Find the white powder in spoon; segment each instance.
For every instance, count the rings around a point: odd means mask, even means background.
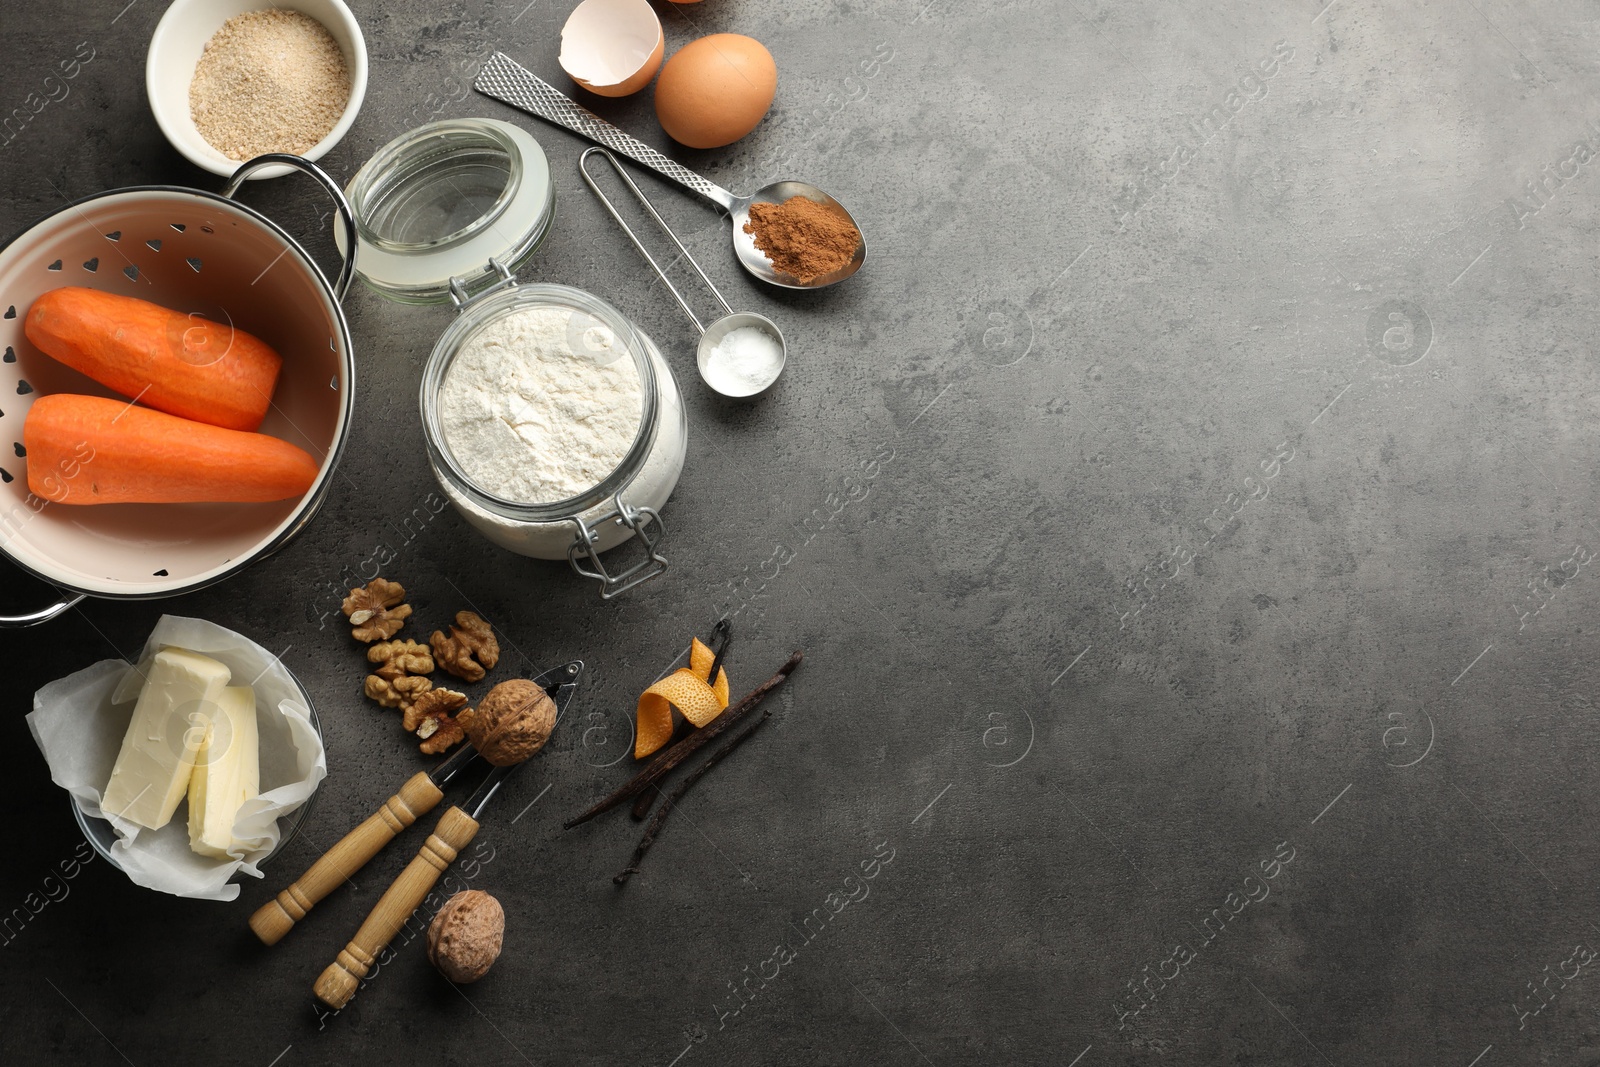
[[[439,410],[444,441],[468,479],[488,494],[517,503],[549,503],[575,497],[599,483],[617,467],[631,447],[642,419],[642,388],[633,358],[605,324],[584,313],[556,307],[525,307],[488,322],[465,342],[450,365],[440,389]]]
[[[749,396],[768,386],[781,372],[784,356],[779,340],[761,327],[753,325],[730,330],[707,354],[704,367],[705,378],[718,392],[731,396]]]

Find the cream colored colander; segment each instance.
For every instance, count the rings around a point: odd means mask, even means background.
[[[337,185],[317,167],[297,157],[271,154],[242,165],[222,194],[175,187],[140,187],[103,192],[70,205],[32,226],[0,251],[0,550],[22,567],[63,590],[57,602],[30,614],[0,617],[0,626],[30,625],[52,618],[85,597],[152,598],[181,594],[217,582],[281,547],[309,522],[325,497],[346,437],[352,410],[354,363],[342,303],[354,265],[347,259],[337,282],[331,285],[299,244],[265,216],[230,198],[246,176],[259,167],[286,163],[314,177],[338,203],[350,249],[355,247],[353,218]],[[285,364],[262,431],[295,444],[321,460],[320,476],[303,498],[272,503],[66,506],[30,494],[22,429],[33,399],[53,393],[118,395],[37,351],[23,334],[24,317],[38,295],[60,286],[81,286],[131,296],[245,329],[280,352]],[[82,476],[81,471],[62,470],[57,478]]]

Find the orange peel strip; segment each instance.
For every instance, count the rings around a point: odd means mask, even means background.
[[[642,759],[660,749],[671,737],[673,726],[671,711],[674,706],[697,728],[704,726],[727,708],[729,701],[729,684],[725,670],[719,670],[715,688],[703,679],[715,660],[712,651],[696,638],[691,647],[690,668],[681,668],[650,686],[638,700],[635,756]]]

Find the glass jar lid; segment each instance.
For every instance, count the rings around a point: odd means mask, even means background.
[[[531,134],[502,120],[471,118],[430,122],[393,139],[371,157],[344,190],[356,218],[359,277],[380,294],[405,303],[438,303],[480,292],[519,269],[548,235],[554,213],[554,188],[545,154]],[[335,233],[341,252],[345,252],[342,232]]]

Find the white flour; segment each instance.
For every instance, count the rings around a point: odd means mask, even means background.
[[[616,468],[632,444],[642,417],[641,383],[632,356],[619,347],[609,327],[583,313],[548,306],[518,309],[484,326],[461,347],[446,375],[440,392],[439,409],[445,443],[468,478],[487,494],[518,503],[548,503],[572,498],[599,483]]]

